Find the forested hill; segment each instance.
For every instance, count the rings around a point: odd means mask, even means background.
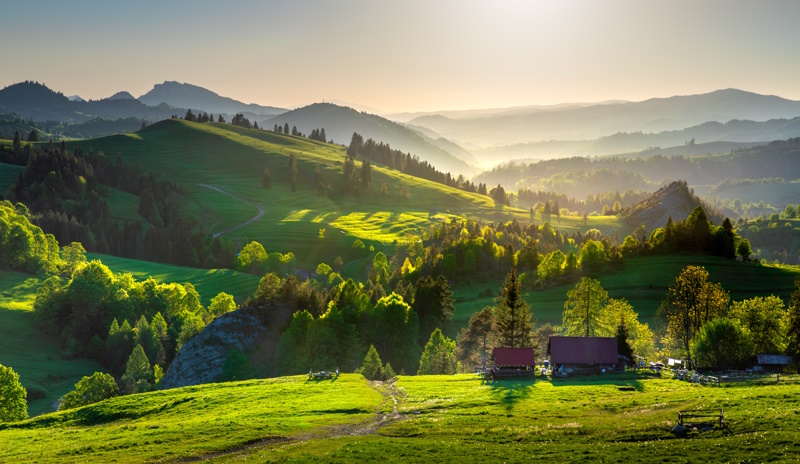
[[[646,158],[632,159],[616,157],[595,158],[577,157],[528,163],[509,163],[485,172],[476,177],[475,181],[492,185],[501,184],[511,189],[521,181],[530,185],[560,176],[566,178],[579,173],[584,175],[605,170],[616,173],[627,173],[629,177],[639,179],[643,178],[654,183],[662,184],[672,180],[685,179],[689,185],[716,184],[728,179],[737,179],[746,178],[755,179],[779,177],[786,179],[800,179],[800,137],[735,151],[725,155],[698,157],[667,157],[658,155]],[[624,185],[618,185],[617,190],[631,188]],[[605,187],[594,191],[605,191]]]
[[[464,156],[465,151],[463,149],[457,153],[451,153],[440,147],[431,139],[409,128],[375,115],[357,111],[353,109],[328,103],[317,103],[282,114],[270,119],[258,122],[263,127],[269,129],[277,125],[295,127],[301,132],[308,133],[315,129],[324,128],[328,139],[340,144],[348,144],[355,131],[367,139],[371,138],[389,144],[394,148],[417,155],[421,159],[434,165],[440,170],[457,174],[472,175],[478,172],[470,163],[474,163],[474,158],[462,159],[455,155]]]

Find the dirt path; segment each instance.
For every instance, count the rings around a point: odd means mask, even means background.
[[[243,227],[251,223],[260,219],[265,214],[265,210],[260,206],[243,197],[211,185],[198,183],[199,186],[216,191],[234,198],[258,209],[258,213],[252,218],[240,224],[233,227],[214,234],[212,235],[215,239],[223,234],[228,233]]]
[[[375,417],[368,421],[356,424],[348,424],[323,427],[319,429],[299,434],[289,437],[270,437],[222,451],[200,456],[190,457],[174,461],[182,463],[205,462],[224,458],[243,457],[259,450],[269,451],[269,449],[303,443],[310,440],[336,438],[350,436],[362,436],[376,433],[382,428],[396,421],[404,419],[405,415],[398,412],[397,392],[392,381],[383,382],[373,381],[368,384],[384,397],[384,401],[378,406]],[[390,399],[393,403],[393,411],[389,414],[382,414],[383,405]]]

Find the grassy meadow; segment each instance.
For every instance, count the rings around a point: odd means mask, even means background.
[[[395,384],[370,386],[360,375],[346,374],[335,380],[308,381],[303,376],[206,385],[116,398],[75,410],[52,414],[14,424],[0,426],[0,460],[22,462],[173,462],[204,459],[214,462],[271,462],[286,461],[363,462],[386,461],[420,462],[493,460],[501,462],[517,462],[548,458],[554,462],[657,462],[716,461],[791,462],[800,450],[796,437],[800,422],[800,386],[796,383],[753,385],[724,383],[722,387],[701,386],[664,378],[627,374],[553,381],[539,377],[533,380],[486,383],[474,375],[400,377]],[[677,421],[677,411],[724,408],[726,428],[705,432],[691,431],[683,438],[669,433]],[[392,414],[392,396],[397,402],[397,415]]]

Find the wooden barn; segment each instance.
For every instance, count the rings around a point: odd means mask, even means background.
[[[501,348],[493,349],[494,367],[488,374],[495,378],[508,377],[533,376],[535,365],[535,358],[533,348]]]
[[[757,362],[754,366],[754,370],[758,372],[763,372],[778,373],[783,372],[784,368],[790,365],[792,361],[791,357],[783,355],[767,354],[758,354],[756,357]]]
[[[551,336],[548,343],[547,354],[554,372],[591,371],[616,370],[621,364],[618,355],[616,337],[577,337]]]

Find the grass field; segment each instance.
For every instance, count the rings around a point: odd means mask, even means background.
[[[638,313],[641,322],[652,322],[662,298],[674,281],[675,277],[688,265],[701,265],[707,269],[712,281],[721,283],[730,293],[733,300],[740,300],[756,296],[777,295],[787,301],[794,288],[794,281],[800,274],[800,267],[780,267],[760,266],[708,256],[688,255],[672,255],[668,256],[625,259],[623,269],[614,273],[599,276],[599,280],[611,298],[626,298]],[[466,324],[471,314],[494,304],[494,297],[482,297],[477,295],[489,287],[496,295],[502,283],[500,279],[454,287],[454,296],[457,300],[453,324],[447,331],[452,337]],[[538,291],[525,292],[524,296],[533,311],[535,320],[542,324],[549,322],[554,325],[560,325],[568,291],[574,288],[574,283]]]
[[[223,291],[232,294],[239,304],[254,293],[258,285],[260,278],[254,275],[243,273],[228,269],[203,269],[169,265],[94,253],[87,253],[87,260],[100,260],[114,272],[131,273],[137,280],[144,280],[151,276],[159,282],[170,283],[192,283],[200,295],[202,304],[207,305],[214,296]]]
[[[22,384],[30,391],[37,390],[42,397],[29,403],[29,415],[36,415],[52,411],[54,402],[73,388],[75,383],[82,377],[104,369],[96,362],[84,359],[62,359],[62,350],[58,341],[39,332],[35,327],[32,310],[40,279],[31,275],[0,270],[0,364],[13,368],[20,376]]]
[[[0,461],[94,462],[171,462],[207,458],[212,462],[275,462],[282,461],[351,462],[401,461],[406,462],[476,461],[525,462],[544,458],[554,462],[794,462],[800,447],[796,438],[800,422],[800,385],[794,384],[700,386],[666,379],[623,374],[556,381],[543,379],[486,383],[471,375],[402,377],[392,387],[378,386],[373,390],[359,375],[344,375],[337,380],[313,382],[297,377],[209,385],[117,398],[79,409],[0,427]],[[705,432],[692,431],[684,438],[669,433],[677,421],[677,411],[724,408],[726,428]],[[391,394],[397,401],[397,415],[391,414]]]
[[[117,398],[77,410],[47,415],[0,430],[0,462],[152,462],[159,459],[189,458],[264,440],[278,442],[291,436],[328,426],[360,423],[372,418],[383,401],[382,396],[367,384],[360,375],[349,374],[332,381],[308,382],[304,376],[208,385]]]
[[[266,210],[261,220],[226,234],[240,245],[246,239],[260,241],[268,251],[294,252],[302,266],[309,268],[340,255],[347,261],[354,239],[359,238],[368,245],[392,247],[395,242],[403,243],[410,234],[425,229],[433,222],[455,216],[475,218],[493,222],[515,218],[528,222],[528,211],[514,208],[496,208],[491,198],[462,191],[379,167],[373,167],[371,188],[357,196],[339,194],[345,150],[341,147],[292,136],[222,124],[201,124],[169,119],[136,133],[73,142],[69,146],[81,145],[84,150],[103,151],[108,157],[120,153],[124,160],[182,185],[190,198],[186,209],[196,215],[207,231],[216,232],[235,226],[253,217],[257,209],[221,193],[198,185],[207,184],[245,198]],[[627,230],[623,220],[615,217],[590,218],[586,226],[579,217],[567,217],[554,221],[557,227],[566,232],[596,228],[606,231],[617,228]],[[291,153],[297,157],[299,184],[296,192],[291,192],[288,183],[288,158]],[[321,169],[324,183],[332,187],[333,195],[319,196],[313,181],[316,168]],[[265,168],[271,169],[272,189],[261,188],[262,174]],[[326,240],[319,240],[320,229],[325,229]],[[387,187],[387,197],[379,193],[384,183]]]

